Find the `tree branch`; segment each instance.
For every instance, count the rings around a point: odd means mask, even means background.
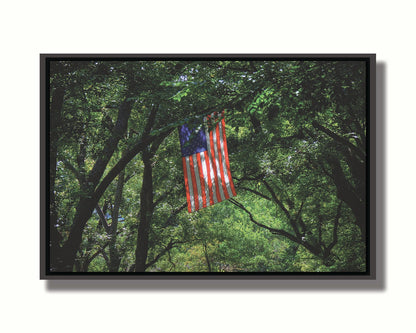
[[[96,189],[94,195],[95,198],[99,198],[102,196],[106,189],[111,183],[114,179],[121,171],[135,156],[146,148],[150,143],[158,138],[163,136],[165,139],[173,131],[173,127],[167,131],[162,133],[157,136],[150,136],[142,137],[137,144],[133,146],[130,150],[125,153],[124,155],[117,163],[107,174]]]
[[[263,183],[272,196],[272,200],[280,207],[285,214],[289,220],[292,220],[291,216],[289,212],[282,202],[279,200],[276,194],[272,188],[268,183],[267,181],[263,180],[262,181]]]
[[[166,228],[177,214],[181,212],[181,211],[187,207],[187,203],[186,202],[179,207],[172,211],[171,215],[169,217],[166,221],[163,227],[164,228]]]
[[[207,245],[205,242],[203,243],[204,253],[208,269],[208,272],[212,272],[211,265],[208,254]]]
[[[264,180],[262,180],[263,183],[271,194],[272,196],[273,201],[278,205],[285,214],[293,230],[298,238],[301,237],[301,232],[300,234],[299,229],[296,223],[296,220],[292,218],[290,213],[286,207],[284,205],[278,198],[274,191],[268,183]]]
[[[162,194],[153,202],[153,206],[154,208],[161,202],[170,194],[174,191],[174,189],[170,189],[172,190],[167,191]]]
[[[99,157],[95,163],[92,169],[88,175],[87,180],[91,185],[95,187],[102,175],[108,163],[116,148],[118,143],[121,139],[127,129],[128,124],[128,120],[130,116],[133,104],[133,102],[126,99],[121,105],[119,109],[117,122],[113,129],[112,135],[110,137],[106,142],[104,147]]]
[[[364,239],[366,234],[366,227],[365,220],[366,222],[365,207],[364,203],[361,199],[347,178],[342,169],[340,162],[335,158],[329,158],[328,161],[331,167],[332,171],[331,177],[337,189],[337,197],[348,205],[352,211],[356,219],[356,223],[360,229],[362,238]]]
[[[320,249],[305,241],[304,241],[300,235],[298,236],[293,235],[286,231],[281,229],[277,229],[269,227],[256,221],[253,216],[242,204],[238,202],[234,199],[229,199],[230,202],[247,213],[248,214],[251,221],[255,224],[260,227],[268,230],[273,234],[282,236],[304,247],[308,250],[313,254],[321,258],[322,254]]]
[[[338,232],[339,220],[341,216],[341,212],[342,202],[341,200],[338,206],[337,211],[337,212],[334,223],[333,234],[333,240],[325,250],[328,251],[328,255],[334,246],[337,244],[338,240]]]
[[[88,257],[85,261],[82,266],[83,267],[83,271],[87,273],[89,265],[99,254],[104,253],[105,248],[110,244],[110,241],[107,241],[99,250],[90,257]],[[120,232],[116,233],[119,234]]]
[[[255,190],[241,186],[237,185],[236,188],[239,189],[247,191],[255,194],[267,200],[271,201],[273,200],[269,197]]]
[[[304,201],[302,201],[301,205],[297,213],[295,220],[295,222],[299,221],[299,223],[302,229],[302,232],[305,233],[306,231],[306,226],[301,217],[301,213],[304,205]]]
[[[184,243],[185,242],[174,241],[171,239],[167,246],[151,261],[146,264],[145,266],[145,270],[149,267],[155,264],[160,258],[174,247],[175,247],[175,245]]]
[[[101,222],[104,227],[105,230],[107,234],[110,233],[110,228],[107,222],[107,220],[102,210],[98,204],[96,206],[96,210],[99,216]]]
[[[247,213],[248,214],[251,221],[255,224],[260,227],[268,230],[273,234],[280,235],[285,237],[297,243],[299,243],[299,239],[295,236],[281,229],[277,229],[269,227],[256,221],[250,211],[249,211],[240,203],[234,199],[229,199],[230,202]]]
[[[365,160],[365,154],[357,147],[344,138],[333,132],[325,127],[321,125],[316,121],[313,121],[312,124],[315,128],[323,132],[336,141],[346,146],[356,153],[362,160]]]

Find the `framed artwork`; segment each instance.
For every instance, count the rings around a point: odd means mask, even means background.
[[[374,54],[280,54],[275,55],[249,54],[41,54],[40,58],[41,100],[41,238],[40,279],[375,279],[375,88],[376,58]]]

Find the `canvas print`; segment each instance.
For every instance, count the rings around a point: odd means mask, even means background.
[[[53,56],[43,56],[44,82],[41,93],[44,100],[45,139],[43,144],[45,173],[45,219],[41,221],[43,229],[42,276],[46,278],[62,275],[162,276],[185,275],[224,276],[304,274],[327,275],[335,274],[366,275],[369,271],[368,169],[369,165],[369,57],[326,57],[180,56],[129,57],[91,56]]]

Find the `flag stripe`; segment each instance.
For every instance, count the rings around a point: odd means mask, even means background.
[[[193,155],[196,157],[197,161],[198,170],[199,176],[199,181],[201,192],[201,203],[203,208],[207,207],[205,189],[204,178],[202,165],[201,160],[201,154],[198,153],[198,154]]]
[[[183,166],[184,174],[185,184],[186,194],[188,206],[188,212],[192,212],[191,202],[190,199],[189,186],[187,173],[186,158],[187,157],[182,157]]]
[[[209,186],[210,194],[210,199],[212,195],[212,205],[219,202],[219,197],[220,199],[219,193],[217,190],[216,182],[215,181],[215,177],[212,160],[211,149],[209,129],[208,122],[210,118],[210,116],[206,116],[208,117],[204,117],[205,131],[206,136],[207,140],[207,151],[205,151],[205,155],[207,163],[208,173]]]
[[[225,198],[222,185],[221,173],[220,169],[218,152],[217,147],[217,125],[215,125],[214,131],[210,131],[210,137],[212,154],[214,165],[215,176],[216,180],[216,184],[219,190],[220,200],[218,201],[222,201],[226,199]],[[212,116],[215,122],[216,119],[214,118],[215,114],[213,112]],[[219,182],[221,182],[221,186],[220,187]]]
[[[223,194],[218,182],[218,176],[217,167],[215,159],[216,159],[214,148],[215,146],[214,144],[213,131],[209,131],[209,144],[210,164],[212,165],[213,171],[212,177],[213,177],[216,192],[217,202],[221,202],[224,198]]]
[[[212,183],[211,174],[210,169],[211,171],[209,160],[208,152],[206,151],[204,151],[204,156],[206,165],[208,185],[209,198],[209,202],[212,206],[214,203],[214,194],[212,190]]]
[[[211,174],[211,181],[213,185],[213,193],[214,203],[216,203],[221,202],[221,198],[219,194],[218,185],[218,181],[215,173],[214,172],[214,165],[211,154],[209,154],[209,160],[211,171],[210,176]]]
[[[194,203],[195,211],[199,209],[198,198],[197,194],[198,192],[196,183],[196,179],[194,169],[194,165],[192,156],[193,155],[189,156],[189,163],[191,176],[193,188],[194,198]]]
[[[209,190],[208,176],[206,160],[205,155],[206,151],[200,154],[199,154],[201,161],[201,166],[203,179],[205,194],[205,198],[206,206],[208,206],[212,205]]]
[[[208,153],[208,157],[210,166],[210,173],[211,181],[213,189],[213,197],[214,203],[222,202],[221,201],[221,199],[219,191],[218,180],[216,174],[215,168],[215,164],[212,158],[212,157],[211,153]]]
[[[209,140],[207,140],[207,151],[205,151],[203,155],[205,160],[206,166],[206,173],[208,185],[208,189],[209,195],[210,205],[214,205],[214,193],[212,179],[211,177],[212,173],[211,166],[209,158],[209,154],[208,152],[210,151]],[[206,138],[209,138],[207,122],[208,117],[204,117],[205,134]]]
[[[231,175],[228,157],[228,151],[225,132],[225,122],[224,117],[219,124],[220,130],[221,148],[222,146],[221,154],[222,152],[222,159],[224,171],[225,179],[229,196],[232,197],[236,195]]]
[[[188,183],[188,187],[190,199],[189,201],[191,205],[191,212],[194,211],[195,211],[194,196],[193,184],[192,179],[191,172],[190,161],[189,156],[185,157],[185,158],[187,174]]]
[[[199,208],[203,208],[202,191],[200,179],[200,170],[198,165],[197,156],[198,154],[194,154],[193,156],[192,154],[194,170],[195,178],[195,184],[196,182],[198,197],[197,195],[198,204]]]
[[[223,165],[224,159],[222,143],[220,137],[220,122],[218,122],[216,126],[216,130],[217,144],[217,148],[218,160],[220,168],[221,180],[223,191],[226,199],[230,199],[230,196],[227,189],[227,185],[226,185],[228,182],[225,176],[224,171],[224,163]],[[227,177],[228,179],[228,174]]]

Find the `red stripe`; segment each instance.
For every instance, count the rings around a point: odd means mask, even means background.
[[[223,138],[224,152],[227,170],[229,180],[231,189],[234,196],[236,196],[236,194],[232,179],[230,169],[230,167],[228,155],[228,151],[226,139],[225,126],[225,120],[223,117],[222,122],[222,132]]]
[[[198,170],[199,172],[200,180],[203,205],[203,208],[207,207],[206,202],[205,188],[203,172],[201,158],[199,153],[196,154],[197,158]]]
[[[187,199],[188,207],[188,212],[190,213],[192,212],[190,198],[189,188],[187,172],[186,165],[186,157],[182,157],[183,167],[185,182],[186,195]]]
[[[198,193],[196,182],[196,179],[194,169],[193,160],[192,156],[189,156],[189,160],[191,175],[192,182],[193,184],[193,189],[195,206],[195,210],[196,212],[199,208]]]
[[[209,195],[210,205],[213,205],[214,203],[213,198],[213,194],[211,177],[210,168],[208,151],[204,151],[206,165],[208,178],[208,183]]]
[[[217,147],[219,163],[220,168],[221,180],[222,185],[224,194],[226,199],[229,199],[229,196],[228,191],[226,187],[224,175],[223,165],[222,162],[221,145],[219,133],[219,124],[218,122],[215,129],[216,135]]]
[[[216,188],[217,201],[220,202],[222,201],[219,190],[219,186],[218,181],[217,172],[215,160],[215,155],[213,137],[213,131],[211,131],[209,132],[210,140],[211,154],[212,160],[212,164],[214,173],[214,177]],[[210,118],[210,116],[207,117]]]

